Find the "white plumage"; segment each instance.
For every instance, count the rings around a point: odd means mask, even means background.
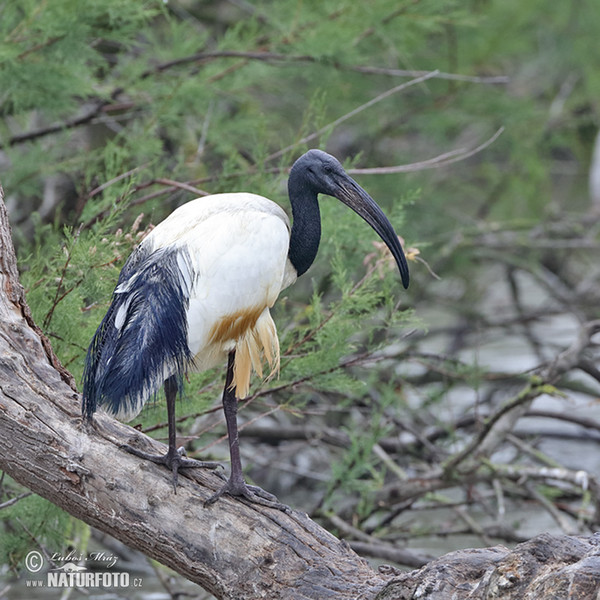
[[[404,286],[408,286],[408,268],[399,240],[387,218],[369,195],[347,174],[335,157],[314,149],[299,158],[291,169],[288,187],[293,216],[293,227],[282,208],[266,198],[250,193],[217,194],[193,200],[174,211],[143,240],[123,266],[110,306],[91,343],[86,358],[82,410],[89,419],[100,405],[119,417],[134,416],[164,383],[169,427],[169,446],[167,454],[155,457],[128,446],[128,451],[171,468],[175,490],[179,467],[215,467],[215,463],[205,463],[185,458],[182,449],[176,448],[175,397],[187,371],[203,371],[228,360],[223,399],[231,456],[231,474],[227,484],[207,501],[212,503],[225,492],[282,509],[271,495],[244,482],[240,458],[236,415],[238,398],[247,396],[253,368],[262,377],[262,364],[265,358],[274,373],[279,367],[279,341],[270,310],[281,292],[309,268],[317,254],[321,233],[318,193],[335,196],[359,215],[384,239],[398,265]]]
[[[269,312],[281,291],[296,280],[296,272],[287,257],[290,231],[289,219],[281,207],[264,197],[246,193],[215,194],[194,200],[180,207],[150,233],[144,241],[154,248],[170,246],[185,248],[190,258],[189,263],[181,263],[183,278],[190,282],[189,305],[187,312],[189,350],[193,356],[193,369],[201,371],[223,363],[231,350],[237,349],[236,387],[240,398],[247,396],[250,374],[244,354],[251,350],[255,357],[258,350],[268,352],[277,345],[276,329]],[[265,330],[269,330],[269,345],[257,349],[254,338],[265,339]],[[260,362],[255,360],[253,365],[260,372]]]

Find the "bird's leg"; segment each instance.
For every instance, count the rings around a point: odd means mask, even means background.
[[[259,487],[247,484],[244,479],[242,469],[239,445],[239,437],[237,423],[237,404],[236,389],[232,387],[235,357],[235,350],[229,352],[226,378],[222,401],[227,428],[231,462],[231,469],[230,476],[226,484],[205,502],[205,506],[212,504],[225,493],[234,496],[242,496],[251,502],[282,510],[290,510],[287,506],[278,502],[276,497]]]
[[[137,456],[151,461],[158,464],[163,464],[172,470],[174,492],[176,492],[178,477],[178,470],[181,468],[189,468],[196,467],[214,469],[221,467],[220,463],[200,461],[193,459],[187,458],[184,447],[176,448],[176,433],[175,406],[178,387],[176,377],[172,376],[164,382],[167,407],[168,425],[168,450],[166,454],[162,455],[154,455],[146,453],[128,445],[121,446],[122,448]]]

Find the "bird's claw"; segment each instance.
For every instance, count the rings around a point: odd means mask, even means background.
[[[204,507],[214,504],[219,498],[225,494],[233,496],[241,497],[252,503],[287,512],[291,510],[288,506],[279,502],[276,496],[268,492],[257,486],[246,484],[243,480],[237,481],[230,478],[226,484],[204,502]]]
[[[134,455],[158,464],[164,465],[172,471],[173,477],[173,483],[174,493],[176,493],[178,478],[178,470],[181,468],[204,468],[213,470],[224,467],[219,463],[208,461],[200,461],[196,459],[187,458],[185,450],[182,446],[174,452],[169,451],[163,455],[155,455],[147,453],[127,444],[123,444],[119,447]]]
[[[175,459],[178,464],[178,468],[204,468],[213,470],[218,469],[224,469],[223,464],[211,461],[201,461],[196,459],[188,458],[184,447],[183,446],[177,449],[177,454],[179,458]]]

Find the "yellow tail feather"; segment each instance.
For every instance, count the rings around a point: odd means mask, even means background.
[[[267,378],[271,378],[278,373],[280,364],[280,350],[276,327],[268,308],[265,308],[256,321],[253,327],[248,328],[236,343],[236,353],[232,386],[235,386],[238,398],[244,398],[248,395],[252,368],[261,377],[263,376],[262,363],[262,356],[266,358],[271,370]]]

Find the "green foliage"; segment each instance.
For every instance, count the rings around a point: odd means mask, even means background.
[[[140,2],[115,0],[54,0],[50,2],[39,2],[35,0],[25,0],[21,2],[5,2],[0,9],[0,85],[3,92],[3,109],[6,114],[17,114],[43,106],[45,116],[54,117],[67,115],[76,108],[77,98],[96,92],[96,73],[107,70],[111,44],[120,45],[133,36],[156,12],[158,5],[150,9]]]
[[[24,559],[28,552],[38,549],[43,551],[58,552],[72,540],[72,536],[77,526],[75,521],[66,513],[48,501],[38,496],[32,494],[19,500],[10,506],[0,511],[0,525],[2,529],[2,542],[0,546],[0,563],[16,570],[22,568]],[[3,482],[7,485],[13,482]]]
[[[116,205],[104,218],[88,229],[64,227],[61,233],[50,225],[37,225],[35,238],[31,244],[23,247],[21,277],[34,318],[43,328],[51,340],[58,356],[77,378],[81,377],[85,352],[102,315],[108,306],[120,268],[137,242],[137,227],[125,234],[119,229],[115,234],[115,226],[122,217],[123,208]],[[90,313],[97,316],[90,318]]]
[[[600,29],[600,12],[591,0],[576,3],[434,0],[391,0],[261,1],[240,3],[118,0],[24,0],[0,5],[0,176],[11,210],[22,278],[35,319],[48,334],[60,359],[80,380],[86,347],[106,310],[121,267],[144,231],[194,194],[172,183],[183,182],[209,192],[250,190],[286,205],[285,170],[307,146],[334,149],[348,168],[398,165],[428,159],[457,148],[473,148],[503,125],[504,134],[481,154],[442,169],[409,174],[355,176],[384,209],[409,248],[417,245],[436,272],[440,264],[447,282],[453,272],[461,278],[462,290],[449,293],[465,319],[472,319],[473,304],[486,293],[486,283],[472,279],[476,261],[472,241],[509,223],[524,238],[558,200],[553,191],[563,164],[588,160],[599,117],[597,99],[600,88],[598,44],[590,44],[590,34]],[[348,496],[360,496],[357,519],[373,512],[372,498],[390,472],[377,461],[373,449],[388,430],[390,412],[409,410],[398,372],[374,357],[417,323],[410,312],[399,309],[422,301],[431,275],[423,263],[411,261],[412,290],[404,296],[396,273],[375,245],[375,234],[338,202],[322,199],[323,237],[317,263],[293,288],[284,292],[274,310],[281,338],[282,368],[279,380],[254,383],[255,397],[246,410],[260,410],[260,399],[276,387],[276,402],[296,416],[318,403],[321,411],[340,410],[338,425],[350,441],[331,466],[331,482],[323,492],[324,513]],[[420,391],[420,407],[434,412],[442,397],[462,385],[478,392],[485,378],[481,367],[450,359],[434,364],[448,379]],[[217,406],[223,374],[220,370],[190,377],[179,413],[198,416]],[[343,121],[336,121],[404,81],[401,69],[434,70],[475,77],[508,75],[507,85],[438,77],[389,97]],[[5,524],[16,516],[30,528],[61,522],[64,517],[26,510],[37,498],[15,504],[23,514],[0,512]],[[160,402],[145,410],[138,421],[153,434],[163,438],[165,417]],[[5,551],[15,565],[23,549],[16,540]],[[372,406],[369,417],[354,419],[353,406]],[[576,193],[585,185],[581,176],[573,185]],[[517,257],[524,265],[540,257]],[[43,131],[57,123],[58,131]]]
[[[361,419],[345,428],[349,441],[349,445],[337,463],[333,464],[331,470],[331,480],[325,492],[321,507],[324,512],[330,510],[335,511],[336,507],[343,506],[345,497],[359,497],[354,513],[355,518],[362,519],[373,512],[374,504],[374,493],[383,485],[385,478],[385,469],[381,468],[379,459],[372,448],[391,430],[384,417],[384,411],[387,406],[380,404],[372,407],[369,411],[369,417],[366,421]],[[397,403],[396,394],[384,394],[383,398],[392,399],[393,404]]]

